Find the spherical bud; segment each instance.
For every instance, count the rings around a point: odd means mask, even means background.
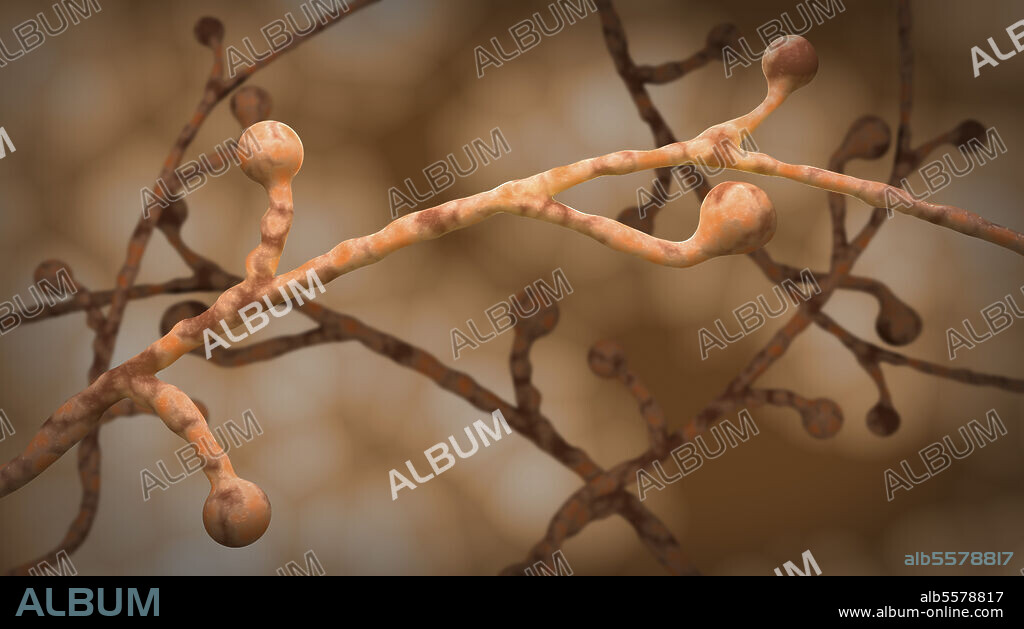
[[[908,305],[894,297],[887,296],[882,299],[880,309],[875,324],[876,333],[887,343],[897,346],[909,344],[919,336],[922,330],[923,324],[921,317]]]
[[[245,130],[239,141],[238,156],[241,162],[241,168],[249,178],[261,184],[267,189],[290,181],[301,167],[303,159],[303,147],[300,139],[293,129],[283,123],[269,120],[256,123]]]
[[[269,526],[271,515],[271,505],[266,495],[255,483],[239,478],[219,482],[211,491],[204,505],[203,512],[204,526],[212,539],[224,546],[235,548],[247,546],[260,538]]]
[[[987,129],[978,121],[971,119],[963,122],[957,127],[956,132],[955,144],[973,152],[977,152],[977,149],[987,144]]]
[[[588,363],[591,370],[597,375],[604,378],[615,377],[626,365],[625,352],[619,344],[610,340],[603,340],[593,344],[588,353]]]
[[[818,60],[816,52],[808,40],[796,35],[786,35],[773,40],[766,49],[762,58],[762,70],[770,85],[778,85],[789,94],[810,82],[814,77],[818,68]]]
[[[884,401],[880,401],[868,412],[866,420],[868,428],[875,434],[884,437],[893,434],[898,428],[900,424],[900,417],[898,413],[891,405]]]
[[[700,209],[699,222],[693,238],[707,257],[746,253],[756,250],[771,240],[776,228],[776,214],[773,205],[765,192],[755,185],[741,182],[723,182],[714,187],[705,198]]]
[[[34,282],[37,284],[44,281],[48,282],[54,286],[60,288],[60,278],[58,274],[61,270],[65,271],[66,275],[74,285],[74,276],[69,266],[63,261],[56,259],[49,259],[40,263],[36,268],[34,272]]]
[[[183,224],[188,219],[188,207],[184,200],[171,201],[168,206],[162,209],[158,222],[158,227],[165,230],[179,231]]]
[[[810,402],[810,406],[801,411],[802,423],[806,431],[816,438],[823,439],[835,436],[841,428],[843,421],[842,411],[834,401],[824,398],[818,398]]]
[[[257,123],[268,119],[272,106],[272,100],[268,91],[256,86],[245,86],[236,91],[232,96],[230,103],[232,113],[241,126],[247,128]]]
[[[851,126],[840,148],[837,152],[837,156],[842,163],[854,159],[874,159],[880,157],[888,150],[891,140],[891,133],[888,125],[879,117],[872,115],[865,115],[855,121]]]
[[[735,49],[740,47],[739,39],[740,39],[737,27],[731,23],[724,23],[714,26],[710,31],[706,40],[706,48],[717,55],[721,54],[722,49],[728,46]]]
[[[552,301],[548,306],[544,304],[535,291],[520,290],[512,298],[511,311],[509,315],[515,317],[515,327],[524,331],[532,338],[539,338],[551,332],[557,325],[560,313],[556,303]],[[531,312],[530,316],[522,317],[517,315],[516,310],[523,312]]]
[[[204,46],[211,47],[218,45],[223,41],[224,33],[224,27],[219,19],[207,16],[199,19],[194,26],[194,34],[197,40]]]

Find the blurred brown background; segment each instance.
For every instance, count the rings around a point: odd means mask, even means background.
[[[139,472],[163,460],[175,472],[179,439],[153,417],[123,418],[103,428],[102,504],[91,536],[72,559],[80,574],[266,574],[313,549],[328,574],[492,574],[527,555],[559,505],[580,485],[577,477],[515,434],[392,502],[387,473],[411,458],[423,469],[422,451],[485,416],[423,378],[352,343],[320,346],[240,369],[223,369],[189,355],[160,375],[210,406],[212,426],[253,411],[265,433],[229,454],[238,473],[262,486],[274,506],[271,527],[259,542],[240,551],[220,547],[207,536],[199,516],[209,485],[199,473],[143,502]],[[868,432],[863,418],[877,396],[865,373],[836,339],[812,326],[759,384],[837,400],[846,414],[844,429],[829,442],[808,437],[794,412],[764,406],[752,412],[762,434],[647,499],[703,573],[765,575],[810,548],[824,574],[1017,574],[1024,565],[1023,398],[999,390],[966,386],[900,368],[884,368],[904,425],[886,440]],[[389,221],[387,190],[409,176],[422,187],[422,168],[498,126],[513,150],[437,196],[435,203],[468,195],[560,164],[624,148],[650,148],[652,140],[614,69],[593,14],[477,80],[472,49],[494,37],[509,45],[508,27],[546,7],[546,2],[385,1],[355,14],[261,71],[249,82],[272,93],[273,118],[290,124],[303,138],[306,162],[295,183],[296,216],[281,268],[290,269],[347,238],[378,231]],[[585,365],[588,346],[602,337],[618,340],[677,428],[720,391],[786,319],[779,319],[701,362],[696,331],[720,317],[734,330],[733,309],[772,286],[745,256],[717,259],[688,270],[663,268],[614,252],[581,235],[539,222],[501,215],[474,227],[406,250],[331,283],[320,301],[418,345],[451,365],[450,329],[485,320],[484,309],[561,266],[575,291],[561,302],[561,324],[532,354],[545,411],[565,437],[608,467],[647,447],[635,404],[620,385],[597,378]],[[300,3],[279,1],[142,3],[101,0],[102,11],[0,70],[0,122],[18,149],[0,161],[0,298],[25,295],[39,261],[60,257],[91,290],[110,288],[140,213],[139,188],[152,185],[168,149],[200,97],[210,53],[193,39],[192,26],[204,14],[220,18],[237,47]],[[941,191],[938,198],[1022,231],[1020,163],[1024,134],[1019,114],[1024,55],[972,76],[970,48],[991,36],[1006,51],[1006,27],[1021,18],[1018,4],[914,1],[914,145],[973,117],[998,130],[1010,152]],[[846,2],[845,12],[806,33],[821,58],[818,76],[756,131],[758,146],[781,160],[824,166],[853,119],[870,112],[897,126],[896,22],[893,2]],[[906,354],[947,364],[945,332],[1024,284],[1024,261],[1007,251],[900,214],[878,236],[854,272],[881,279],[922,314],[926,327]],[[85,385],[93,338],[80,314],[24,325],[0,340],[0,404],[18,432],[0,444],[3,462],[21,452],[45,417]],[[756,28],[797,3],[756,1],[617,3],[639,64],[681,59],[700,49],[712,25],[731,20],[759,51]],[[54,546],[77,511],[79,492],[73,451],[29,485],[0,501],[0,570],[32,558]],[[226,268],[241,274],[267,202],[263,191],[234,169],[190,195],[185,241]],[[751,109],[764,95],[759,63],[727,79],[717,60],[672,85],[650,88],[656,103],[680,139]],[[779,229],[767,249],[776,259],[801,267],[826,268],[831,236],[824,192],[792,183],[728,174],[766,189],[779,211]],[[1010,433],[926,483],[886,501],[882,472],[905,458],[919,471],[918,451],[994,407]],[[593,524],[563,548],[575,574],[662,574],[625,521],[614,518]],[[652,177],[644,173],[592,182],[560,197],[581,210],[614,217]],[[959,354],[954,366],[1019,377],[1024,324],[1018,322],[997,338]],[[157,339],[159,317],[180,295],[131,302],[117,345],[115,365]],[[506,360],[513,335],[504,334],[454,362],[507,399],[514,399]],[[908,552],[1015,551],[1008,567],[912,568],[902,565]],[[841,292],[825,311],[872,343],[876,302],[862,294]],[[138,282],[159,282],[188,273],[162,236],[154,235]],[[673,202],[659,217],[656,236],[685,240],[697,223],[697,202],[690,196]],[[240,132],[224,101],[204,127],[186,157],[192,158]],[[0,40],[17,47],[11,28],[50,6],[15,0],[0,7]],[[257,341],[306,329],[308,320],[292,314],[257,335]],[[892,152],[876,162],[854,162],[850,174],[885,180]],[[869,209],[851,200],[849,229],[859,229]]]

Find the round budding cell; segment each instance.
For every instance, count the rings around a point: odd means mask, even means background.
[[[558,322],[560,314],[557,304],[552,302],[545,307],[542,301],[534,294],[521,289],[513,297],[514,303],[522,308],[521,304],[536,304],[540,306],[534,313],[524,317],[516,317],[515,326],[525,332],[527,336],[535,339],[547,335],[554,329]]]
[[[924,326],[920,316],[908,305],[893,297],[883,298],[875,324],[875,328],[878,335],[889,344],[898,346],[907,345],[919,336]]]
[[[242,126],[247,127],[268,119],[272,106],[272,100],[269,94],[264,89],[254,86],[246,86],[236,91],[230,102],[232,113]]]
[[[736,49],[741,47],[739,31],[733,23],[723,23],[717,25],[710,31],[706,40],[706,48],[714,52],[715,56],[722,55],[722,50],[727,46]]]
[[[810,82],[814,77],[818,68],[818,59],[814,48],[808,40],[796,35],[786,35],[771,42],[767,48],[762,58],[762,69],[770,87],[777,85],[787,92],[792,92]]]
[[[57,285],[61,282],[58,274],[61,270],[65,270],[72,283],[74,283],[74,279],[69,266],[63,261],[56,259],[49,259],[39,264],[34,272],[34,280],[37,284],[44,281]]]
[[[701,205],[699,223],[693,237],[696,243],[708,258],[725,255],[748,253],[757,249],[771,240],[776,228],[776,214],[773,205],[765,192],[755,185],[741,182],[722,182],[710,191]]]
[[[303,161],[303,148],[302,143],[295,131],[285,124],[277,121],[261,121],[249,127],[242,135],[239,142],[238,154],[243,172],[250,178],[268,189],[289,182],[300,169]]]
[[[207,16],[199,19],[194,26],[194,34],[197,40],[203,45],[209,47],[217,45],[223,41],[224,33],[224,28],[222,23],[216,18]]]
[[[980,122],[971,119],[963,122],[958,126],[956,133],[956,138],[954,141],[957,146],[965,146],[970,150],[976,150],[978,143],[985,144],[988,130]],[[974,144],[970,140],[975,140]]]
[[[172,202],[160,212],[160,216],[158,222],[158,226],[164,230],[179,231],[189,215],[188,207],[184,200],[178,200]]]
[[[603,340],[594,344],[590,349],[588,355],[588,365],[595,374],[601,377],[608,378],[616,376],[625,366],[625,354],[623,348],[616,342],[609,340]]]
[[[824,398],[819,398],[811,401],[811,405],[801,411],[802,425],[811,436],[821,439],[826,439],[835,436],[841,428],[843,423],[842,411],[834,401]]]
[[[855,121],[851,126],[838,152],[844,163],[850,159],[874,159],[880,157],[888,150],[891,140],[891,133],[888,125],[879,117],[872,115],[865,115]]]
[[[866,420],[868,428],[875,434],[884,437],[888,436],[896,432],[900,424],[900,417],[897,411],[889,405],[883,402],[879,402],[868,412]]]
[[[233,478],[218,483],[210,492],[203,509],[204,526],[212,539],[224,546],[235,548],[247,546],[260,538],[269,526],[271,515],[271,506],[265,493],[255,484],[240,478]]]

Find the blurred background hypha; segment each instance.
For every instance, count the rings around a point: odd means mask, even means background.
[[[160,375],[210,407],[210,424],[239,423],[251,408],[264,433],[230,453],[237,472],[264,488],[273,506],[273,523],[260,542],[239,551],[220,547],[204,531],[199,512],[210,486],[197,474],[144,501],[140,473],[163,461],[173,476],[182,472],[174,453],[183,443],[152,416],[120,419],[103,428],[102,499],[91,536],[71,558],[80,574],[267,574],[313,550],[326,573],[491,574],[525,557],[563,501],[581,485],[577,477],[520,436],[481,452],[393,503],[387,473],[412,458],[485,415],[423,377],[353,343],[319,345],[239,369],[226,369],[189,355]],[[844,428],[831,440],[813,439],[792,410],[762,405],[751,412],[761,435],[645,500],[704,574],[766,574],[810,549],[823,574],[911,574],[951,569],[904,566],[904,556],[919,551],[1014,551],[1008,567],[957,567],[957,573],[1017,574],[1024,564],[1023,398],[998,389],[964,385],[901,368],[883,367],[903,424],[889,439],[870,433],[863,418],[878,399],[873,383],[835,338],[812,326],[758,384],[836,400],[845,412]],[[388,190],[408,178],[425,191],[424,168],[499,128],[511,151],[455,182],[417,210],[578,159],[653,143],[606,51],[598,15],[589,15],[477,79],[474,49],[496,37],[511,51],[509,27],[548,7],[546,2],[386,1],[360,11],[278,60],[248,81],[272,94],[272,118],[294,127],[305,144],[305,163],[294,183],[296,216],[280,268],[289,270],[347,238],[375,232],[391,220]],[[697,331],[720,318],[734,331],[733,309],[772,290],[770,281],[744,255],[717,259],[687,270],[655,266],[546,223],[502,216],[398,253],[329,284],[318,301],[416,344],[451,365],[451,331],[535,280],[561,267],[574,292],[559,302],[560,325],[533,349],[534,381],[542,390],[544,409],[562,435],[607,467],[648,448],[635,403],[621,385],[595,377],[586,364],[588,347],[601,338],[616,339],[677,429],[719,392],[789,315],[701,359]],[[168,149],[191,114],[208,74],[210,54],[192,35],[198,17],[216,15],[226,26],[225,43],[242,48],[246,36],[263,48],[260,28],[301,4],[281,1],[141,3],[101,0],[103,10],[0,69],[0,123],[17,149],[0,160],[0,300],[25,295],[39,261],[65,259],[79,281],[95,291],[111,288],[141,208],[140,189],[152,186]],[[1024,60],[1010,59],[973,77],[970,48],[997,34],[1019,17],[1014,2],[977,3],[914,1],[914,145],[972,118],[997,129],[1009,152],[951,184],[934,197],[1020,231],[1024,127],[1019,116]],[[818,77],[792,97],[754,134],[758,148],[784,161],[824,166],[855,118],[871,113],[898,125],[896,12],[893,2],[863,1],[805,33],[820,57]],[[882,280],[923,316],[923,333],[900,352],[948,365],[946,329],[984,326],[979,311],[1024,285],[1023,260],[1005,249],[896,213],[862,257],[855,273]],[[0,460],[9,460],[25,447],[44,418],[86,384],[94,337],[79,313],[24,325],[0,338],[0,407],[16,432],[0,441]],[[798,24],[797,2],[730,1],[617,3],[638,64],[682,59],[701,49],[712,26],[733,21],[756,53],[762,49],[756,28],[787,11]],[[29,485],[0,501],[0,570],[51,550],[77,512],[80,493],[73,450]],[[188,245],[238,275],[255,242],[267,195],[235,168],[189,195]],[[751,109],[765,93],[759,62],[730,72],[718,59],[681,80],[649,91],[681,140]],[[752,181],[768,192],[778,211],[778,230],[767,251],[796,268],[827,269],[831,235],[825,192],[786,181],[728,172],[711,181]],[[920,449],[995,408],[1009,433],[921,486],[886,500],[883,472],[905,459],[921,474]],[[590,525],[562,549],[575,574],[663,574],[625,520],[611,518]],[[559,197],[582,211],[615,217],[653,177],[646,173],[591,182]],[[181,295],[131,301],[112,362],[118,365],[158,337],[160,316]],[[953,366],[1019,377],[1024,325],[956,356]],[[508,370],[509,334],[463,354],[456,365],[508,400],[514,398]],[[876,301],[862,293],[841,291],[824,310],[860,337],[875,342]],[[137,283],[157,282],[190,274],[161,234],[155,234]],[[681,241],[696,227],[698,204],[692,194],[671,202],[658,217],[655,235]],[[185,156],[191,160],[240,131],[222,102]],[[11,29],[42,11],[40,3],[11,0],[0,6],[0,40],[16,46]],[[884,182],[891,168],[892,149],[880,160],[851,162],[849,174]],[[264,338],[308,329],[308,318],[293,316],[274,321]],[[870,210],[850,200],[848,228],[858,230]]]

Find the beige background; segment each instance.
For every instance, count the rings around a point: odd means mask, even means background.
[[[266,433],[230,454],[238,473],[264,487],[274,507],[271,527],[259,542],[240,551],[220,547],[206,535],[199,516],[208,485],[200,474],[142,501],[140,471],[164,460],[174,469],[179,440],[152,416],[120,420],[103,429],[103,493],[94,531],[72,559],[80,574],[265,574],[313,549],[329,574],[492,574],[527,555],[560,503],[579,486],[577,478],[518,435],[502,440],[392,503],[387,472],[484,415],[420,377],[350,342],[304,350],[267,363],[226,370],[188,356],[161,375],[210,407],[214,426],[253,410]],[[1024,567],[1021,396],[966,386],[898,368],[884,368],[904,425],[887,440],[868,433],[863,417],[877,397],[868,377],[832,336],[811,328],[759,383],[837,400],[847,419],[838,437],[822,442],[805,435],[794,412],[756,408],[759,436],[647,500],[705,574],[766,574],[810,548],[824,574],[1017,574]],[[437,201],[457,198],[579,158],[653,144],[605,50],[598,16],[590,16],[477,80],[472,50],[545,6],[545,2],[387,1],[360,12],[263,70],[250,82],[272,93],[275,117],[297,129],[305,145],[305,165],[295,183],[296,217],[281,268],[292,268],[344,239],[376,231],[389,220],[386,190],[475,138],[499,126],[513,151],[440,194]],[[564,436],[608,467],[645,449],[636,407],[622,387],[599,379],[586,368],[586,349],[599,338],[617,338],[677,428],[719,392],[781,324],[782,318],[701,362],[696,333],[747,300],[770,291],[770,282],[743,256],[714,260],[692,269],[659,268],[548,224],[503,215],[459,233],[408,249],[332,283],[320,301],[425,348],[451,365],[449,332],[525,285],[562,267],[575,291],[561,303],[561,326],[534,350],[535,380],[544,392],[544,408]],[[168,148],[192,112],[208,70],[209,54],[190,34],[198,16],[219,16],[233,45],[299,4],[269,1],[144,3],[102,0],[103,11],[0,70],[0,122],[18,149],[0,162],[0,298],[26,294],[37,263],[61,257],[90,289],[110,288],[140,211],[139,189],[152,184]],[[1013,3],[915,2],[915,145],[971,117],[998,129],[1010,152],[940,192],[939,198],[1020,230],[1024,133],[1019,117],[1024,55],[972,76],[969,48],[991,36],[1006,50],[1005,27],[1021,18]],[[758,145],[780,159],[823,166],[855,117],[872,112],[895,126],[897,110],[895,11],[890,2],[847,2],[846,12],[806,33],[821,57],[819,76],[757,130]],[[882,279],[922,314],[926,327],[906,353],[946,364],[945,330],[1024,285],[1023,259],[994,246],[900,215],[886,225],[855,271]],[[46,416],[86,384],[92,338],[80,314],[23,326],[0,340],[0,403],[18,432],[0,444],[0,460],[16,456]],[[756,43],[755,27],[796,7],[791,2],[619,2],[635,58],[643,64],[680,59],[698,50],[712,25],[731,20]],[[0,501],[0,570],[51,549],[76,512],[79,494],[73,451],[25,488]],[[191,195],[185,240],[226,268],[240,274],[266,203],[263,191],[234,169]],[[718,62],[650,92],[681,139],[752,108],[764,93],[759,68],[740,69],[728,80]],[[825,193],[788,182],[733,174],[764,187],[779,210],[779,228],[768,252],[794,266],[826,266],[830,237]],[[889,504],[882,472],[993,407],[1006,422],[1010,434]],[[661,574],[662,570],[621,519],[593,524],[563,548],[576,574]],[[585,211],[614,217],[651,178],[648,173],[598,181],[566,193],[563,200]],[[997,338],[959,355],[955,365],[1019,377],[1024,324],[1018,322]],[[114,357],[120,363],[156,339],[160,314],[181,296],[131,302]],[[507,367],[510,333],[462,355],[456,364],[508,399],[513,398]],[[1015,551],[1011,565],[998,568],[905,568],[905,553],[947,551]],[[860,294],[841,293],[825,309],[852,331],[873,342],[874,301]],[[163,281],[187,271],[159,234],[147,251],[139,282]],[[697,205],[690,197],[673,202],[658,220],[657,236],[684,240],[696,225]],[[190,158],[239,133],[224,102],[200,132]],[[10,29],[42,9],[40,3],[4,2],[0,8],[0,40],[17,46]],[[307,328],[306,319],[290,315],[259,334],[257,341]],[[851,174],[884,180],[892,152],[878,162],[852,164]],[[850,230],[859,229],[869,209],[851,201]]]

